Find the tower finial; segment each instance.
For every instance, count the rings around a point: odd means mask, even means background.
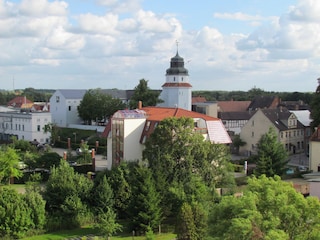
[[[176,40],[177,51],[177,55],[178,53],[179,48],[178,50],[179,47],[179,42],[180,41]]]

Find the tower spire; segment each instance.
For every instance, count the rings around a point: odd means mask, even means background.
[[[177,53],[178,55],[179,46],[179,42],[180,41],[176,40]]]

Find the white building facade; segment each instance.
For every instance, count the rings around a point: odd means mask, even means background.
[[[166,82],[162,86],[162,91],[159,98],[165,101],[158,106],[165,107],[170,107],[179,108],[191,111],[192,101],[192,87],[189,81],[189,77],[188,70],[184,66],[184,59],[178,55],[178,51],[175,57],[171,58],[170,68],[166,70]]]
[[[47,124],[51,123],[51,112],[0,112],[0,140],[5,141],[9,140],[13,136],[17,137],[17,139],[22,139],[28,141],[33,141],[35,140],[42,144],[49,143],[50,139],[50,133],[44,133],[43,128]]]
[[[55,92],[50,99],[50,111],[52,115],[52,123],[53,123],[60,127],[67,127],[71,124],[78,124],[83,123],[81,119],[78,115],[77,107],[79,106],[82,99],[87,90],[74,90],[62,89]]]

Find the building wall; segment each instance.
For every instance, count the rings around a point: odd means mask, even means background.
[[[145,123],[146,119],[125,119],[124,130],[124,160],[127,161],[132,161],[141,160],[142,158],[142,152],[144,148],[144,144],[140,144],[140,139]]]
[[[312,179],[309,184],[310,190],[310,196],[312,196],[316,197],[320,199],[320,182],[315,180],[316,181],[312,181]]]
[[[70,123],[71,124],[80,124],[82,121],[80,117],[78,115],[77,107],[78,107],[82,99],[67,99],[63,96],[59,90],[57,90],[52,96],[50,99],[50,111],[52,114],[52,122],[56,124],[57,126],[62,127],[68,127]]]
[[[318,172],[318,166],[320,166],[320,141],[310,141],[309,161],[310,166],[309,167],[310,170],[314,172]]]
[[[46,124],[51,123],[51,113],[47,112],[15,113],[0,113],[0,132],[1,136],[0,136],[2,140],[7,140],[11,136],[15,136],[19,139],[22,139],[27,141],[31,141],[36,140],[41,143],[45,143],[49,142],[50,137],[50,133],[44,133],[43,128]]]
[[[53,123],[60,127],[66,127],[67,125],[66,106],[66,100],[59,90],[58,90],[51,96],[50,101],[50,111],[52,115],[52,123]]]
[[[180,108],[185,109],[190,111],[192,102],[191,104],[192,95],[191,88],[175,87],[164,87],[159,98],[163,100],[164,102],[159,104],[159,106],[163,107]]]
[[[257,144],[263,134],[267,133],[270,127],[274,128],[277,134],[279,132],[265,115],[259,110],[253,115],[243,127],[240,134],[240,138],[247,144],[244,146],[240,147],[240,153],[248,156],[252,154],[256,154],[257,148]]]

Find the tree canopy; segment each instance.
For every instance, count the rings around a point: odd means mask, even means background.
[[[10,147],[1,146],[0,151],[0,182],[3,181],[6,183],[10,183],[10,181],[9,181],[11,177],[21,177],[23,174],[21,170],[19,168],[19,164],[20,158],[16,150]]]
[[[308,240],[315,239],[319,239],[320,233],[320,204],[317,198],[311,197],[306,198],[295,190],[291,184],[283,181],[278,176],[267,178],[264,174],[258,178],[254,177],[248,180],[248,186],[242,197],[228,196],[223,196],[220,203],[213,205],[213,209],[210,215],[209,228],[212,239],[248,240],[249,239],[255,240],[276,239],[280,240],[295,239]]]
[[[264,174],[269,177],[270,176],[278,175],[281,176],[284,174],[286,165],[288,161],[288,156],[287,152],[282,143],[278,142],[277,136],[274,129],[270,128],[266,134],[262,135],[258,143],[257,166],[255,172],[257,176]]]
[[[156,91],[152,90],[148,87],[148,81],[144,79],[142,79],[138,82],[140,83],[134,88],[134,93],[130,99],[130,109],[134,109],[138,107],[138,102],[141,101],[143,107],[150,106],[156,106],[157,104],[163,102],[161,101],[163,100],[159,99],[160,91]]]
[[[78,107],[78,114],[81,119],[87,124],[91,125],[92,121],[105,121],[109,118],[118,110],[125,108],[125,104],[119,99],[106,94],[100,89],[89,89],[85,94],[83,98]]]
[[[311,125],[312,130],[313,130],[320,125],[320,89],[318,86],[319,90],[318,89],[314,94],[313,92],[312,99],[310,104],[311,110],[311,116],[310,116],[312,120]]]

